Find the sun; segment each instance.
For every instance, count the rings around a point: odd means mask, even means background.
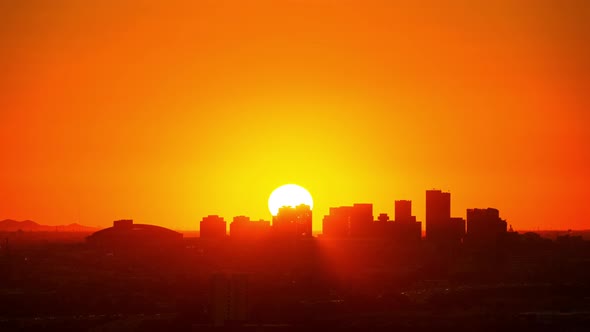
[[[277,215],[280,208],[286,206],[295,207],[302,204],[308,205],[312,210],[313,206],[313,200],[311,194],[304,188],[298,185],[294,184],[285,184],[275,189],[271,194],[268,200],[268,206],[270,211],[273,216]]]

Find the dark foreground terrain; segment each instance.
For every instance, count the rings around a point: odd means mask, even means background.
[[[196,238],[185,239],[181,245],[168,247],[131,245],[121,248],[99,248],[86,245],[79,233],[73,241],[63,234],[58,239],[36,235],[28,239],[22,233],[19,239],[4,233],[0,255],[0,331],[330,331],[334,330],[367,331],[429,331],[438,330],[461,331],[590,331],[590,242],[574,236],[565,236],[550,240],[528,233],[514,236],[493,246],[436,247],[425,242],[403,246],[376,240],[345,240],[331,239],[235,241],[230,239],[207,241]],[[240,276],[239,293],[218,293],[214,280],[217,275]],[[219,313],[230,308],[236,312]]]

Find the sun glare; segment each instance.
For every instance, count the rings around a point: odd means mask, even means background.
[[[301,204],[309,205],[313,209],[313,200],[311,194],[304,188],[298,185],[294,184],[286,184],[275,189],[271,194],[268,201],[268,206],[270,211],[273,216],[276,216],[278,212],[281,207],[288,206],[295,207]]]

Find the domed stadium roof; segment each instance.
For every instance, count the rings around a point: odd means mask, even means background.
[[[135,224],[130,220],[114,221],[114,226],[109,228],[98,231],[87,237],[87,242],[95,244],[130,245],[153,244],[159,244],[175,242],[180,242],[184,236],[181,233],[162,227],[154,225],[142,224]]]

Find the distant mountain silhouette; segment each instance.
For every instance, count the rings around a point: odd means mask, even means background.
[[[20,230],[25,231],[49,231],[72,232],[93,232],[99,230],[100,228],[81,225],[76,223],[74,223],[67,225],[59,225],[55,226],[43,225],[37,223],[31,220],[18,221],[7,219],[0,221],[0,231],[6,231],[11,232]]]

